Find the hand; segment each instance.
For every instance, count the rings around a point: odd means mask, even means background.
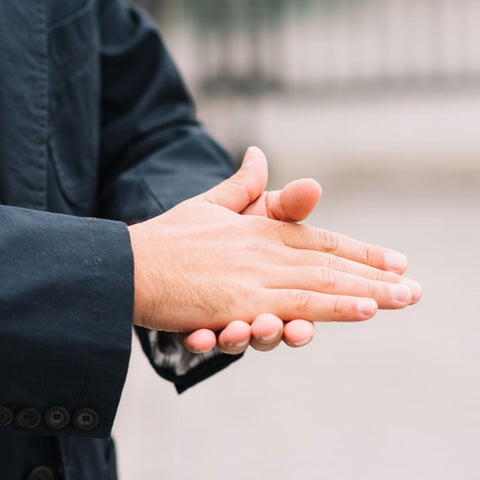
[[[411,291],[420,290],[418,285],[397,275],[387,269],[403,272],[406,265],[405,257],[392,251],[362,243],[341,235],[300,225],[286,223],[266,218],[239,215],[262,196],[266,177],[266,163],[263,155],[248,156],[237,174],[204,194],[184,202],[166,213],[149,221],[129,227],[135,259],[135,324],[170,331],[191,331],[199,328],[224,329],[233,317],[251,324],[264,312],[270,312],[278,318],[286,321],[302,318],[312,321],[354,321],[370,318],[377,311],[377,303],[382,308],[403,308],[416,296]]]
[[[193,353],[208,352],[218,344],[219,349],[225,353],[236,354],[243,352],[250,346],[257,350],[264,351],[269,351],[278,346],[281,340],[291,347],[298,347],[306,345],[314,338],[314,324],[305,320],[296,320],[285,323],[278,318],[271,314],[262,314],[254,320],[251,327],[247,322],[234,321],[219,333],[205,329],[201,329],[183,336],[184,346]],[[314,179],[301,179],[288,183],[282,190],[272,191],[264,191],[267,183],[267,176],[265,175],[263,185],[259,197],[244,210],[242,214],[258,215],[282,221],[295,222],[301,221],[307,218],[316,206],[321,196],[321,187]],[[259,149],[254,147],[247,150],[246,156],[264,155]],[[419,285],[412,282],[415,291],[411,303],[418,301],[420,294]]]
[[[314,338],[314,323],[303,320],[296,320],[285,323],[273,315],[269,314],[263,314],[256,318],[251,327],[247,322],[234,321],[218,334],[211,330],[201,329],[183,336],[184,347],[193,353],[208,352],[217,345],[222,352],[230,354],[240,354],[250,346],[259,351],[271,351],[282,341],[291,347],[298,347],[306,345]],[[267,180],[266,172],[261,172],[265,174],[259,197],[244,210],[242,214],[258,215],[282,221],[297,222],[306,219],[317,205],[321,195],[321,187],[314,179],[301,179],[288,183],[282,190],[272,191],[265,191]],[[251,147],[245,155],[264,155],[258,148]]]

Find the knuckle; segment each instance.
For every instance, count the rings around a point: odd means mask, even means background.
[[[264,241],[260,239],[255,238],[251,238],[248,246],[250,251],[258,254],[262,257],[266,254],[268,254],[271,250],[271,246],[269,245]]]
[[[346,267],[345,262],[342,261],[337,257],[333,255],[328,255],[327,260],[327,268],[340,272],[344,272],[346,271]]]
[[[313,296],[311,291],[302,290],[297,292],[295,300],[296,309],[300,314],[307,313],[311,310],[313,301]]]
[[[363,263],[370,265],[373,263],[374,259],[374,255],[373,248],[369,245],[362,245],[361,248],[361,255]]]
[[[235,194],[239,197],[242,198],[243,202],[247,204],[251,202],[249,189],[247,184],[244,178],[237,173],[222,183],[225,188],[229,188],[231,192]]]
[[[331,291],[335,290],[337,283],[337,275],[335,271],[335,270],[330,269],[326,268],[321,268],[320,271],[321,283],[322,289],[326,290],[327,291]]]
[[[376,281],[380,281],[381,282],[386,281],[386,276],[383,271],[379,270],[378,269],[375,273],[374,277]]]
[[[260,232],[268,237],[268,238],[273,237],[278,237],[280,232],[280,225],[277,225],[281,222],[277,222],[267,217],[251,215],[248,216],[248,220],[251,224],[251,226],[256,232]]]
[[[322,250],[328,253],[333,253],[338,250],[339,240],[338,236],[334,233],[327,230],[318,230],[318,239],[320,246]]]
[[[338,317],[344,317],[346,312],[346,303],[344,298],[340,296],[336,296],[334,302],[334,314]]]
[[[378,286],[375,282],[369,281],[367,283],[367,288],[368,296],[371,297],[376,297],[378,293]]]

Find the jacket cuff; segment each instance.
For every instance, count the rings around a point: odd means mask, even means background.
[[[92,314],[90,354],[89,363],[92,367],[88,373],[90,381],[86,381],[83,397],[80,401],[82,404],[96,406],[103,412],[98,425],[98,436],[109,437],[126,378],[131,349],[134,289],[133,278],[133,257],[128,229],[124,223],[87,218],[91,234],[91,251],[93,259],[94,277],[92,288]]]
[[[130,356],[133,307],[133,258],[128,230],[124,223],[97,219],[88,219],[1,206],[0,215],[4,228],[0,233],[0,265],[4,280],[0,285],[0,380],[5,387],[0,394],[0,427],[47,435],[65,435],[99,437],[109,437],[125,380]]]

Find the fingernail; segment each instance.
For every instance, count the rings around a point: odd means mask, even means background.
[[[297,342],[293,342],[290,344],[296,347],[301,347],[309,343],[312,339],[310,337],[309,339]]]
[[[367,318],[372,316],[376,311],[378,307],[376,302],[374,300],[368,299],[364,299],[366,300],[360,300],[357,304],[357,308],[358,312]]]
[[[242,348],[246,347],[249,343],[249,340],[246,340],[246,341],[239,343],[230,343],[229,342],[228,347],[233,348]]]
[[[412,299],[417,300],[415,299],[421,298],[420,297],[422,293],[422,286],[417,282],[413,280],[404,278],[399,281],[400,285],[401,284],[407,285],[411,290],[412,294]]]
[[[279,332],[276,332],[272,334],[267,336],[262,336],[258,337],[258,340],[263,343],[269,343],[275,340],[279,337]]]
[[[405,303],[411,300],[412,296],[412,291],[408,285],[402,284],[392,284],[389,288],[390,295],[392,299],[401,303]]]
[[[393,251],[389,251],[385,257],[385,263],[388,270],[398,272],[402,272],[407,268],[408,260],[406,256],[400,253]]]

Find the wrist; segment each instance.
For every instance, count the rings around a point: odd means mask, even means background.
[[[128,227],[130,237],[130,241],[133,255],[134,279],[134,297],[133,322],[135,325],[142,326],[147,322],[148,314],[151,309],[149,306],[150,302],[147,290],[148,283],[145,278],[146,274],[145,267],[148,263],[146,261],[146,256],[143,237],[145,236],[142,231],[143,229],[139,223]]]

